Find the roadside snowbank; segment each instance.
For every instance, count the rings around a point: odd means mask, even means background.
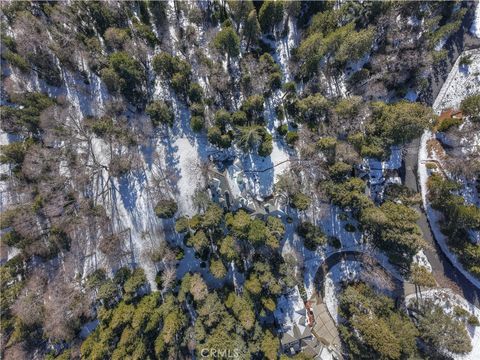
[[[455,255],[449,250],[447,243],[447,238],[440,230],[439,222],[441,219],[441,214],[437,211],[431,208],[427,198],[428,190],[427,184],[428,178],[428,172],[426,165],[429,159],[427,147],[427,141],[433,137],[432,133],[428,130],[426,130],[421,137],[420,149],[419,150],[418,169],[423,205],[427,215],[427,218],[435,238],[441,249],[457,269],[475,286],[480,289],[480,280],[477,279],[464,268]]]
[[[339,302],[338,295],[341,290],[341,283],[352,281],[358,278],[363,269],[363,263],[356,261],[342,261],[333,266],[331,270],[326,276],[324,284],[325,288],[324,299],[327,309],[335,323],[338,324],[339,320],[338,309]]]

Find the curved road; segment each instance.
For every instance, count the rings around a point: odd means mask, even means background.
[[[372,256],[365,252],[357,250],[340,250],[340,251],[330,254],[322,263],[316,273],[315,276],[314,282],[317,286],[317,291],[323,294],[323,281],[325,276],[331,269],[331,268],[337,264],[342,260],[356,261],[363,262],[363,258],[367,258],[384,271],[389,277],[395,287],[395,291],[394,291],[397,296],[402,296],[403,292],[403,287],[404,283],[389,272],[390,271],[382,266],[374,256]]]
[[[422,230],[423,236],[429,246],[424,251],[426,256],[432,267],[433,274],[438,284],[442,287],[448,287],[478,307],[480,304],[480,291],[459,271],[456,268],[444,254],[434,239],[432,232],[423,208],[415,207],[419,211],[420,217],[417,223]],[[402,178],[404,185],[413,191],[419,192],[419,188],[417,180],[417,168],[420,139],[418,138],[413,141],[410,145],[406,147],[406,153],[404,159],[404,169]]]

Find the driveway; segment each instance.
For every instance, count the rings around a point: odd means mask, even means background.
[[[424,251],[426,256],[432,267],[433,274],[440,287],[448,287],[478,307],[480,303],[480,291],[459,271],[456,268],[444,254],[435,241],[426,216],[424,211],[419,205],[415,207],[419,211],[420,217],[417,223],[421,229],[424,238],[428,245]],[[402,181],[411,191],[419,192],[419,188],[417,180],[417,172],[418,154],[420,143],[419,137],[406,146],[406,153],[404,157],[404,168]]]

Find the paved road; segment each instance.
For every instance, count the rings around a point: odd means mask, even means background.
[[[435,241],[427,219],[423,210],[418,205],[417,208],[420,214],[420,218],[417,223],[422,230],[423,236],[429,247],[424,251],[432,267],[434,276],[438,284],[442,287],[447,287],[459,294],[472,303],[479,306],[480,302],[480,291],[460,272],[454,267],[450,261],[444,254]],[[416,192],[420,192],[417,181],[417,172],[418,152],[420,144],[419,137],[406,147],[407,151],[404,158],[404,163],[403,180],[405,185],[410,189]]]
[[[375,265],[383,270],[389,277],[391,281],[395,288],[394,291],[395,295],[399,297],[403,296],[403,289],[404,283],[391,274],[388,269],[384,268],[378,261],[376,258],[363,251],[351,250],[345,250],[336,252],[328,256],[322,263],[316,273],[314,282],[317,287],[317,291],[321,294],[323,294],[324,284],[324,280],[325,276],[331,269],[334,266],[343,260],[348,261],[354,261],[363,262],[366,258]]]

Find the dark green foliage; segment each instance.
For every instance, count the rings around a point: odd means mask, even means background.
[[[372,110],[371,126],[367,133],[368,136],[375,136],[381,138],[383,147],[395,144],[399,144],[407,142],[420,135],[425,128],[429,127],[434,117],[433,113],[431,109],[419,103],[401,102],[389,105],[383,103],[377,102],[371,104]]]
[[[308,31],[309,35],[302,41],[298,49],[297,57],[300,61],[300,75],[304,77],[310,77],[318,71],[319,63],[323,58],[327,58],[327,64],[332,64],[338,67],[344,66],[347,61],[355,61],[359,59],[370,50],[374,35],[373,29],[367,29],[356,31],[354,21],[339,27],[336,18],[337,14],[331,10],[326,12],[317,14],[314,18]]]
[[[218,50],[223,54],[227,54],[227,61],[230,61],[230,58],[239,56],[239,51],[240,40],[233,27],[231,26],[227,26],[218,32],[213,41],[214,46]]]
[[[299,137],[298,132],[294,131],[288,131],[286,134],[285,139],[288,145],[289,144],[290,146],[294,146],[297,141],[298,141]]]
[[[193,103],[199,103],[202,101],[203,97],[203,90],[201,86],[197,83],[191,83],[189,88],[188,97],[189,95],[189,100]]]
[[[424,241],[420,229],[416,223],[419,217],[418,213],[414,210],[404,205],[387,201],[378,208],[370,206],[362,211],[360,218],[362,224],[371,234],[375,243],[389,255],[391,261],[397,263],[405,268],[409,268],[412,257],[424,246]]]
[[[155,212],[158,217],[164,219],[173,217],[176,212],[177,212],[178,208],[177,203],[172,199],[164,199],[159,201],[155,207]]]
[[[174,114],[172,110],[170,105],[160,100],[156,100],[158,101],[154,101],[147,106],[145,112],[149,115],[152,122],[153,126],[158,127],[156,126],[164,125],[173,126],[174,118]]]
[[[238,128],[239,133],[236,138],[239,146],[245,151],[249,151],[254,149],[261,143],[262,137],[264,131],[262,127],[258,125],[254,125],[250,126],[243,126]]]
[[[177,219],[175,223],[175,231],[179,233],[184,233],[188,231],[189,229],[189,221],[187,217],[182,217],[178,219]]]
[[[320,123],[322,121],[326,118],[330,105],[328,100],[320,94],[307,96],[307,97],[296,102],[295,106],[297,111],[297,118],[299,121],[307,123],[311,125]]]
[[[270,155],[273,150],[273,139],[271,134],[270,134],[265,130],[264,130],[262,135],[262,139],[258,149],[258,154],[261,156],[265,157]]]
[[[464,354],[470,352],[472,349],[471,341],[466,329],[464,323],[458,320],[453,316],[444,311],[441,306],[435,304],[428,299],[421,306],[420,318],[418,325],[420,336],[433,351],[449,351],[458,354]]]
[[[158,40],[154,32],[152,31],[150,26],[146,24],[141,23],[137,21],[133,21],[133,24],[136,35],[140,38],[144,39],[147,43],[149,45],[153,48],[158,42]]]
[[[376,294],[367,284],[349,285],[342,294],[340,300],[340,315],[346,319],[345,324],[340,326],[340,334],[349,351],[355,358],[364,359],[368,358],[397,359],[408,358],[416,354],[416,338],[419,333],[413,324],[403,312],[395,309],[393,300],[383,295]]]
[[[453,16],[446,23],[441,26],[436,26],[439,22],[442,16],[439,16],[428,19],[427,26],[429,25],[433,28],[427,33],[428,40],[428,44],[429,48],[433,49],[441,40],[447,38],[458,31],[461,27],[462,22],[464,17],[467,12],[467,8],[463,8],[456,12],[452,12]]]
[[[440,175],[434,174],[429,177],[428,181],[429,197],[432,207],[442,212],[444,216],[443,228],[449,239],[449,244],[459,256],[460,260],[468,270],[478,277],[480,277],[480,251],[478,246],[471,244],[468,240],[468,229],[480,229],[480,209],[474,205],[466,205],[463,197],[455,194],[460,188],[460,184],[453,181],[443,179]]]
[[[232,114],[231,119],[234,124],[238,126],[242,126],[246,124],[247,122],[247,116],[245,112],[243,111],[237,111],[233,113]]]
[[[183,95],[187,94],[190,86],[191,66],[184,60],[176,56],[173,56],[165,52],[155,55],[152,60],[152,65],[154,70],[157,74],[163,76],[167,80],[174,90]]]
[[[442,119],[437,126],[437,131],[442,132],[448,131],[451,127],[455,127],[459,126],[462,122],[462,119],[452,118],[445,118],[447,119]]]
[[[293,208],[295,208],[301,211],[305,210],[309,207],[311,203],[311,199],[306,195],[300,192],[298,192],[293,195],[291,204]]]
[[[231,121],[231,116],[229,112],[223,109],[219,109],[215,114],[215,125],[222,129],[225,129],[225,126],[229,124]]]
[[[193,131],[196,132],[200,132],[204,127],[205,121],[203,117],[201,116],[192,116],[190,121],[190,125]]]
[[[255,9],[252,9],[248,15],[245,25],[243,33],[243,35],[247,40],[247,44],[246,49],[248,52],[251,43],[257,43],[257,39],[260,33],[260,25],[257,18],[257,14]]]
[[[464,116],[468,117],[471,121],[478,122],[480,121],[480,94],[477,94],[469,96],[462,100],[460,107]]]
[[[114,52],[109,57],[108,66],[101,71],[102,78],[110,91],[119,91],[127,100],[136,105],[140,105],[144,103],[144,95],[142,87],[145,81],[145,74],[142,66],[139,61],[138,61],[125,52]]]
[[[247,117],[250,122],[260,123],[263,122],[264,100],[263,95],[253,95],[246,99],[242,105],[241,110],[246,113]]]
[[[329,167],[329,173],[331,178],[335,181],[340,182],[345,180],[351,175],[352,171],[352,166],[343,162],[336,162],[336,163]]]
[[[0,145],[0,164],[10,164],[14,166],[17,166],[22,164],[26,154],[28,150],[32,143],[31,141],[27,141],[23,142],[15,142],[5,145]]]
[[[258,15],[259,22],[262,32],[267,33],[272,31],[278,23],[282,20],[283,16],[283,2],[267,0],[263,2]]]
[[[220,128],[216,126],[213,126],[208,128],[207,135],[208,141],[212,144],[221,148],[227,148],[231,146],[231,140],[229,135],[223,135]]]
[[[26,73],[30,70],[30,66],[26,60],[20,55],[10,50],[6,50],[3,54],[2,52],[2,58],[3,58],[7,61],[13,66],[17,67],[21,72]]]
[[[278,135],[285,136],[287,134],[288,130],[288,126],[287,124],[283,124],[277,127],[277,132],[280,134]]]
[[[312,251],[316,250],[318,246],[322,246],[326,244],[327,238],[319,227],[307,221],[304,221],[299,224],[296,230],[298,234],[304,238],[304,244],[306,248]]]
[[[2,116],[1,126],[3,130],[9,133],[18,133],[22,134],[26,132],[33,135],[38,136],[40,129],[40,114],[46,109],[56,104],[56,101],[45,94],[36,92],[12,96],[10,101],[21,106],[21,108],[17,107],[16,108],[4,106],[0,107],[0,109]]]

